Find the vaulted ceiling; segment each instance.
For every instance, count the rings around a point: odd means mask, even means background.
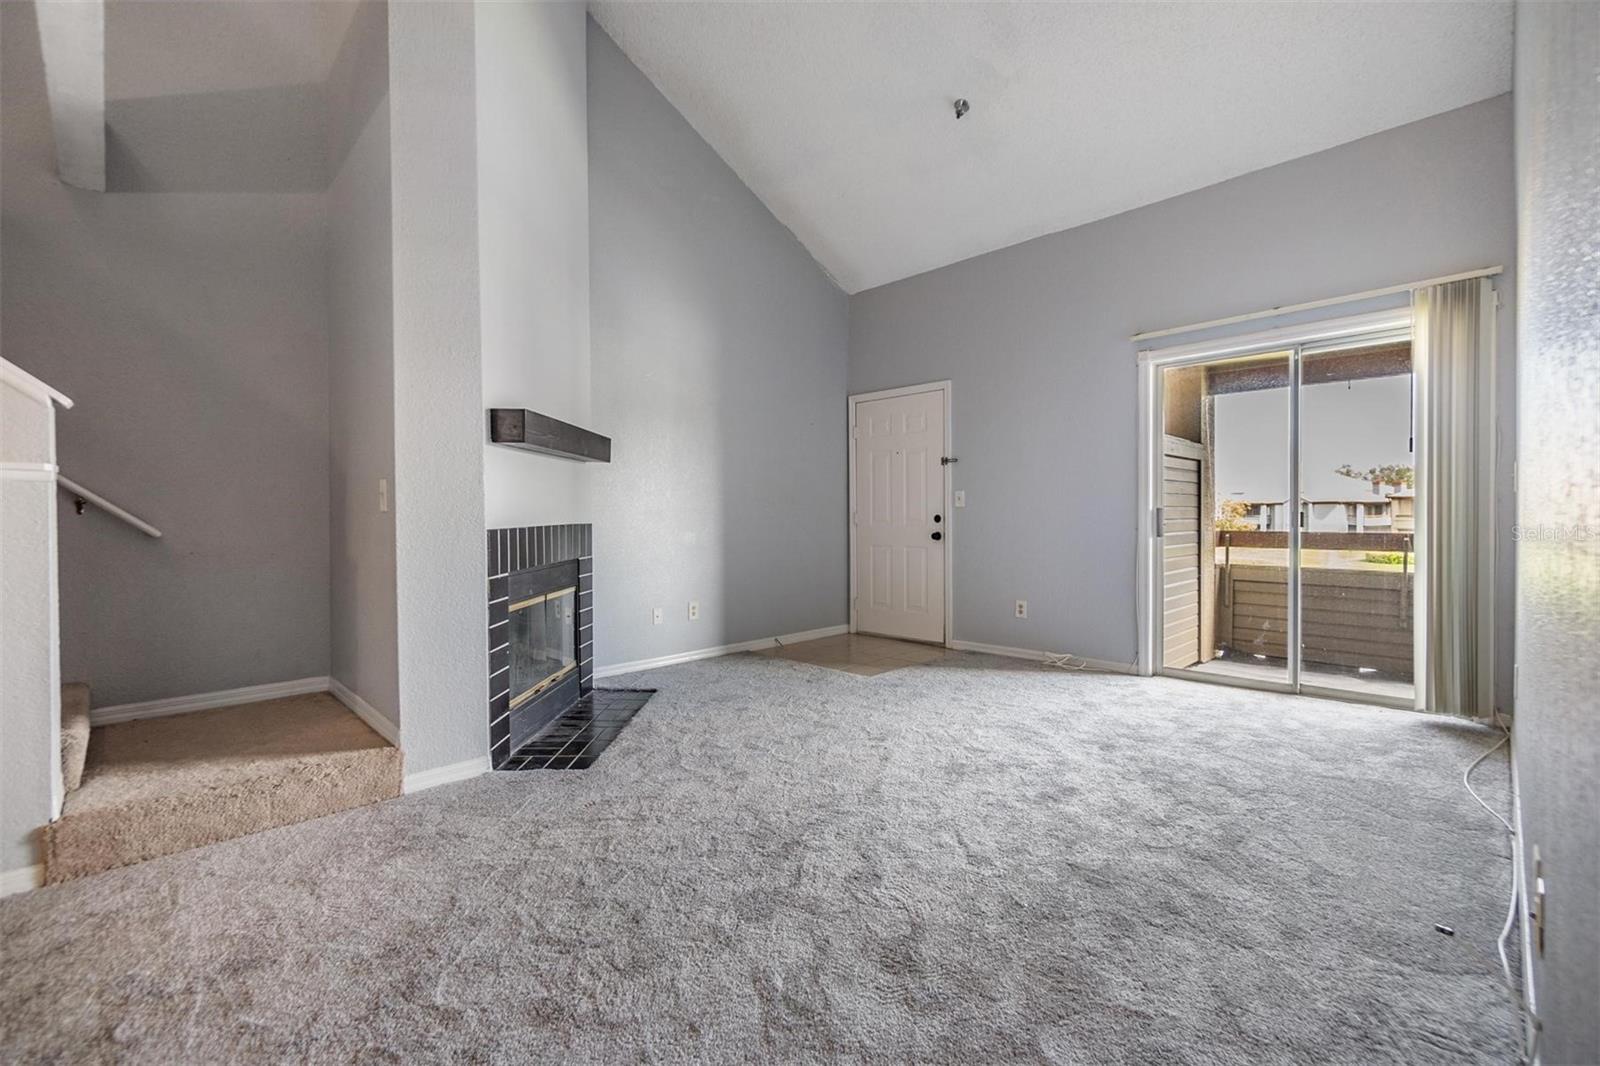
[[[1509,2],[1282,2],[1124,3],[593,3],[595,19],[848,293],[852,293],[1179,194],[1509,91],[1512,15]],[[969,99],[971,112],[956,120],[955,99]]]

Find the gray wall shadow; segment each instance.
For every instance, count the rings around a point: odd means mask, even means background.
[[[321,83],[107,101],[107,193],[212,192],[321,192],[329,185],[324,129],[325,91]]]

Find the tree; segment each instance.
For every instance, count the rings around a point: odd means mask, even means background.
[[[1390,464],[1372,467],[1364,472],[1357,470],[1347,463],[1335,469],[1335,473],[1351,478],[1368,481],[1376,490],[1385,485],[1409,488],[1414,487],[1414,470],[1412,466],[1401,464]]]
[[[1256,527],[1246,520],[1247,505],[1242,501],[1230,499],[1219,501],[1215,529],[1222,531],[1244,531],[1251,530]]]

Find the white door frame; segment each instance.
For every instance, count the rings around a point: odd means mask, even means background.
[[[1409,306],[1218,339],[1138,352],[1138,490],[1137,501],[1136,610],[1138,622],[1137,673],[1148,677],[1160,672],[1161,587],[1160,540],[1155,534],[1155,518],[1160,502],[1163,422],[1159,416],[1162,409],[1162,369],[1209,362],[1222,358],[1291,349],[1290,440],[1286,442],[1290,471],[1290,501],[1298,499],[1298,361],[1300,350],[1347,338],[1412,327],[1412,315]],[[1290,674],[1285,682],[1216,677],[1193,672],[1176,672],[1187,679],[1274,691],[1290,692],[1412,708],[1417,703],[1301,683],[1293,666],[1299,641],[1298,580],[1300,531],[1296,506],[1289,512],[1289,620]],[[1425,647],[1423,588],[1418,586],[1415,613],[1416,647]],[[1419,701],[1424,660],[1418,658],[1417,668]],[[1417,547],[1419,564],[1425,549],[1419,537]]]
[[[953,455],[952,432],[952,382],[948,379],[920,384],[848,395],[849,561],[849,632],[857,633],[856,476],[857,454],[855,432],[857,408],[858,403],[930,392],[942,392],[944,419],[944,451],[946,457]],[[944,596],[943,645],[951,648],[953,639],[953,570],[954,525],[951,463],[942,463],[944,503]]]

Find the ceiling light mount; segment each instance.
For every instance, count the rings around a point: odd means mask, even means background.
[[[964,98],[957,98],[954,102],[953,106],[956,119],[959,120],[969,112],[970,108],[969,102]]]

